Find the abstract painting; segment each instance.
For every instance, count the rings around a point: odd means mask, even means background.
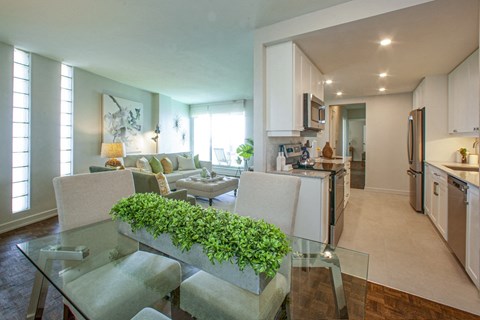
[[[113,95],[103,94],[102,103],[103,101],[103,142],[123,142],[125,145],[127,153],[140,153],[142,144],[143,110],[143,103],[132,101],[112,96]]]

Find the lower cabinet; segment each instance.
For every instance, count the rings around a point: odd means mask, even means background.
[[[477,287],[480,288],[480,224],[479,201],[479,188],[469,184],[467,198],[468,199],[467,214],[466,247],[466,271],[469,275]]]
[[[447,174],[441,170],[429,165],[426,165],[425,175],[426,173],[425,200],[425,212],[430,218],[446,241],[448,238],[448,195]]]
[[[329,213],[329,178],[304,178],[302,177],[297,209],[297,213],[295,222],[294,235],[300,237],[325,243],[328,243]]]

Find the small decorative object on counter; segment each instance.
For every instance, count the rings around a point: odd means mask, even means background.
[[[323,157],[325,158],[332,159],[333,157],[333,150],[330,145],[327,141],[322,151]]]
[[[461,148],[458,150],[461,155],[461,162],[463,163],[467,163],[468,154],[469,154],[466,148]]]
[[[282,147],[281,145],[280,147],[277,158],[276,159],[276,171],[282,171],[285,164],[285,158]]]
[[[215,178],[217,175],[217,173],[212,170],[210,173],[210,177],[213,178]]]

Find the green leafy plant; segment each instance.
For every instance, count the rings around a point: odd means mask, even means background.
[[[173,244],[183,251],[188,251],[194,243],[201,244],[204,252],[212,263],[229,261],[238,265],[239,269],[243,270],[246,266],[251,266],[256,274],[264,273],[269,277],[273,277],[279,268],[283,258],[291,249],[286,235],[277,227],[262,220],[255,220],[251,218],[212,208],[203,208],[199,206],[193,206],[183,201],[168,199],[154,193],[138,193],[123,199],[113,206],[110,213],[114,220],[120,220],[129,223],[134,232],[143,228],[155,238],[164,233],[169,234]]]
[[[246,139],[246,143],[244,144],[239,145],[236,150],[236,151],[238,155],[246,160],[250,159],[254,154],[253,140],[251,139]]]

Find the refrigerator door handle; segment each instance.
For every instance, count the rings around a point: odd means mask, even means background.
[[[409,164],[412,164],[413,160],[413,117],[410,115],[408,119],[407,141],[407,146],[408,160]]]

